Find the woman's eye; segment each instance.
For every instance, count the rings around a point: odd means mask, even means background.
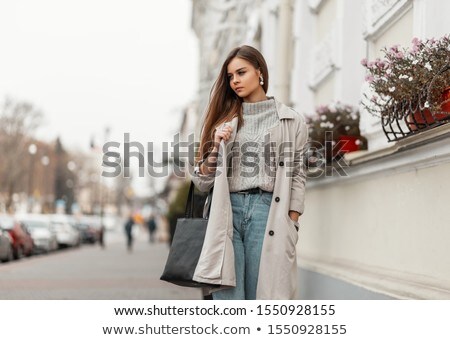
[[[246,72],[244,71],[239,71],[237,74],[240,76],[244,75]],[[228,79],[231,80],[232,80],[233,76],[234,75],[228,75]]]

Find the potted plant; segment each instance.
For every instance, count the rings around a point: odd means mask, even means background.
[[[326,105],[317,106],[314,116],[308,118],[309,134],[309,140],[310,144],[324,150],[324,155],[328,164],[334,159],[340,158],[343,154],[354,151],[367,149],[367,140],[361,136],[359,125],[360,117],[358,109],[352,106],[337,101]]]
[[[439,39],[434,38],[423,40],[414,37],[411,48],[402,48],[398,45],[382,49],[385,58],[378,58],[372,62],[364,59],[360,62],[367,70],[366,81],[368,82],[371,94],[365,94],[362,103],[363,107],[370,113],[389,121],[396,120],[403,120],[411,132],[450,119],[450,37],[446,35]]]

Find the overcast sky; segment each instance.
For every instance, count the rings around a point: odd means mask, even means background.
[[[123,141],[123,132],[130,132],[132,139],[144,142],[166,140],[177,124],[180,109],[195,97],[198,84],[198,64],[197,39],[190,27],[191,13],[191,0],[154,1],[144,0],[75,0],[0,0],[0,101],[7,95],[20,100],[28,100],[45,113],[46,124],[38,133],[39,138],[51,140],[60,134],[64,145],[87,149],[92,134],[100,144],[103,140],[103,132],[106,126],[111,127],[111,139]]]

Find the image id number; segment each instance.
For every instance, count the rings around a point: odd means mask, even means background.
[[[281,315],[329,315],[331,316],[335,314],[334,305],[280,305],[274,304],[276,305],[258,305],[257,309],[258,309],[257,315],[274,315],[272,316]]]
[[[269,325],[269,330],[268,334],[272,335],[277,334],[346,334],[346,325]]]

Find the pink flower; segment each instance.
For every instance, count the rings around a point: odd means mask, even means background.
[[[379,59],[377,59],[376,63],[377,67],[382,68],[384,68],[386,65],[387,64],[383,61]]]
[[[372,83],[374,81],[374,77],[371,75],[366,75],[365,77],[365,81],[370,82],[368,83]]]
[[[399,51],[398,49],[399,45],[397,44],[395,45],[391,47],[390,46],[389,52],[394,53],[394,54],[398,52]]]
[[[413,46],[416,46],[420,44],[421,42],[421,40],[419,38],[415,37],[412,39],[412,42]]]
[[[368,62],[367,58],[363,58],[361,61],[361,65],[365,66],[366,67]]]

